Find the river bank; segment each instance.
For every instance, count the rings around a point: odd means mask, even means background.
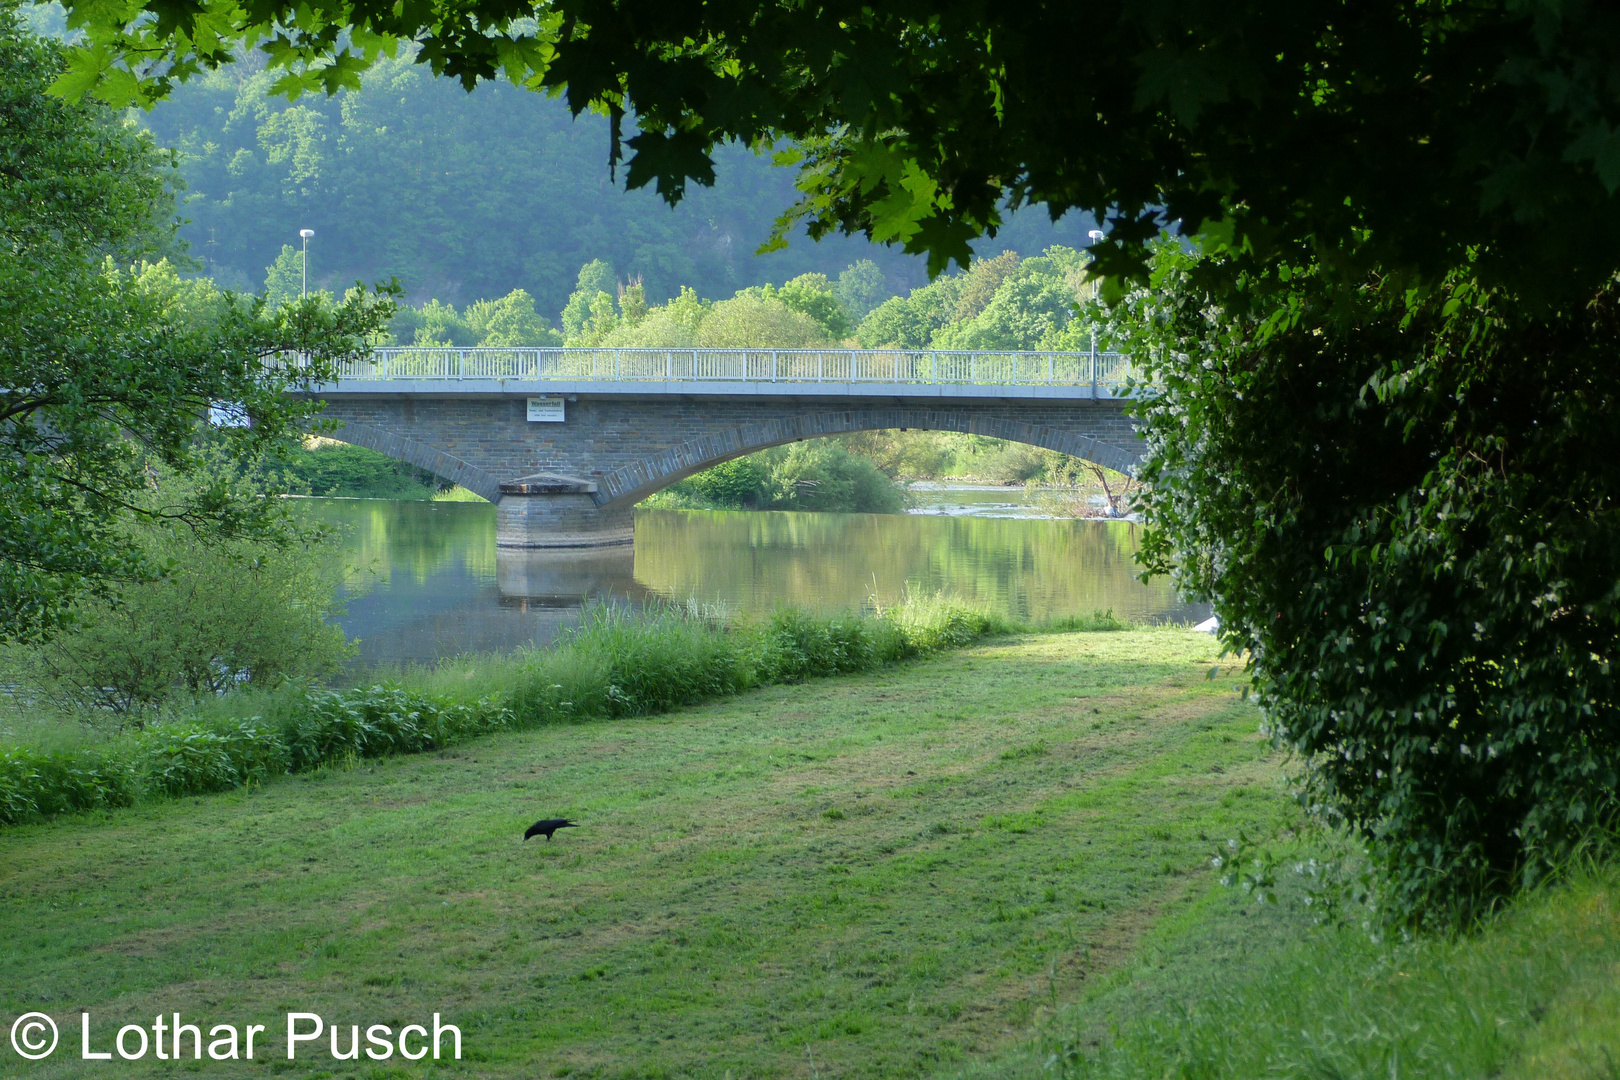
[[[1211,670],[1213,642],[1182,630],[1016,638],[877,673],[762,691],[670,714],[497,734],[439,753],[353,762],[249,791],[143,806],[0,832],[1,987],[13,1013],[65,1002],[115,1029],[164,1012],[213,1023],[273,1022],[291,1006],[346,1024],[440,1012],[465,1031],[474,1075],[810,1075],[917,1077],[993,1050],[1127,954],[1144,926],[1207,890],[1204,835],[1272,828],[1286,808],[1251,712]],[[555,814],[581,822],[549,843],[520,839],[531,820]],[[157,1075],[168,1066],[151,1060],[121,1064],[124,1076]],[[47,1075],[67,1077],[96,1066],[62,1060]],[[219,1063],[218,1075],[257,1075],[252,1064]]]
[[[1358,927],[1318,929],[1296,894],[1271,907],[1218,884],[1209,860],[1237,835],[1287,856],[1299,821],[1275,755],[1208,635],[1164,628],[1005,638],[881,671],[757,691],[655,717],[624,717],[497,733],[435,753],[344,761],[257,789],[113,810],[0,832],[0,998],[10,1015],[47,1010],[76,1049],[80,1012],[91,1012],[101,1035],[179,1011],[185,1023],[281,1026],[288,1010],[315,1012],[331,1023],[397,1025],[439,1013],[465,1035],[463,1076],[1160,1077],[1179,1068],[1207,1077],[1336,1073],[1345,1076],[1592,1076],[1612,1042],[1620,945],[1612,883],[1600,877],[1525,902],[1475,939],[1407,944],[1374,942]],[[273,1055],[297,1075],[348,1076],[353,1068],[311,1043],[289,1064],[279,1041]],[[91,1074],[74,1050],[33,1068],[47,1079]],[[520,837],[542,815],[578,821],[549,842]],[[214,1076],[259,1076],[259,1060],[208,1062]],[[167,1076],[172,1062],[120,1061],[121,1076]],[[389,1076],[438,1075],[394,1060]]]

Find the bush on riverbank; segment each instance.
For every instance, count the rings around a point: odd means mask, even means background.
[[[285,472],[287,489],[294,494],[328,497],[377,498],[412,501],[428,501],[452,486],[431,474],[367,448],[331,441],[323,441],[290,451],[287,460],[276,467]]]
[[[142,495],[146,516],[124,524],[123,531],[142,553],[147,566],[118,583],[116,593],[85,596],[70,608],[71,621],[44,640],[0,643],[0,682],[30,704],[136,714],[174,698],[216,694],[248,684],[271,688],[291,678],[320,678],[335,674],[355,649],[331,619],[342,611],[338,587],[350,573],[328,530],[300,515],[295,504],[272,502],[274,538],[221,537],[201,543],[189,520],[171,518],[173,509],[214,489],[253,489],[245,471],[211,459],[210,467],[184,477],[154,462],[148,467],[156,478]]]
[[[434,670],[407,670],[396,683],[336,692],[293,683],[273,693],[230,695],[201,703],[190,719],[166,722],[89,747],[45,751],[26,747],[0,748],[0,824],[16,824],[73,811],[132,805],[139,800],[234,789],[337,761],[439,749],[491,731],[563,721],[651,714],[763,685],[864,670],[963,645],[1013,628],[996,617],[933,599],[874,616],[819,616],[785,608],[759,624],[730,625],[669,610],[642,617],[605,607],[589,611],[581,625],[554,647],[449,662]],[[243,706],[256,707],[257,716],[242,718]]]
[[[863,455],[850,452],[840,441],[818,440],[773,448],[712,467],[652,496],[645,505],[671,509],[726,509],[884,513],[900,513],[905,507],[904,489]]]

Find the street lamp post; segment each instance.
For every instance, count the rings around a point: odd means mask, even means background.
[[[309,240],[314,234],[314,230],[306,228],[299,231],[303,242],[302,275],[302,289],[303,299],[307,299],[307,285],[308,281],[307,266],[308,244]]]

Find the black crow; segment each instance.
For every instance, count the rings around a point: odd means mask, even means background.
[[[552,838],[553,834],[557,829],[569,827],[578,827],[575,822],[562,818],[552,818],[539,821],[529,827],[524,836],[524,841],[538,834],[543,834],[549,843]]]

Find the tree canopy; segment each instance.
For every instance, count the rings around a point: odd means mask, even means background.
[[[288,94],[353,87],[377,56],[419,42],[415,60],[468,86],[499,77],[608,114],[615,126],[633,108],[639,130],[626,140],[626,181],[678,200],[691,182],[712,183],[717,145],[793,139],[803,197],[793,213],[816,235],[848,230],[928,254],[936,271],[1000,222],[1003,197],[1107,217],[1112,241],[1101,261],[1109,273],[1141,265],[1144,245],[1167,221],[1222,237],[1248,259],[1316,257],[1437,277],[1478,244],[1480,273],[1526,292],[1580,294],[1608,276],[1620,246],[1620,10],[1598,3],[1296,0],[1235,5],[1204,0],[1016,4],[755,0],[678,4],[649,0],[479,0],[391,6],[339,1],[69,3],[70,23],[89,35],[59,87],[69,95],[90,91],[115,104],[154,101],[185,80],[256,48],[277,73],[273,89]]]
[[[384,326],[392,305],[358,294],[337,305],[314,299],[268,312],[262,304],[181,279],[168,261],[149,261],[173,247],[173,158],[103,105],[67,103],[44,92],[63,69],[61,49],[22,30],[14,9],[0,9],[0,386],[0,640],[47,635],[72,619],[81,597],[115,592],[120,582],[153,578],[166,570],[131,528],[134,521],[162,519],[206,536],[281,535],[279,509],[223,472],[164,501],[149,498],[154,467],[188,472],[204,452],[237,462],[254,459],[305,428],[317,406],[285,393],[331,377],[335,360],[358,351]],[[207,433],[211,412],[225,423]]]
[[[1469,914],[1482,900],[1553,871],[1592,830],[1612,822],[1620,779],[1620,481],[1620,317],[1615,283],[1569,314],[1548,317],[1478,285],[1468,266],[1458,267],[1439,290],[1416,298],[1388,279],[1365,282],[1350,295],[1314,268],[1279,283],[1244,280],[1222,306],[1195,282],[1194,258],[1167,244],[1159,250],[1151,286],[1133,292],[1115,313],[1110,331],[1162,384],[1145,403],[1147,560],[1193,598],[1215,599],[1225,640],[1254,659],[1259,697],[1273,735],[1310,762],[1304,801],[1365,834],[1388,883],[1384,911],[1422,922]]]

